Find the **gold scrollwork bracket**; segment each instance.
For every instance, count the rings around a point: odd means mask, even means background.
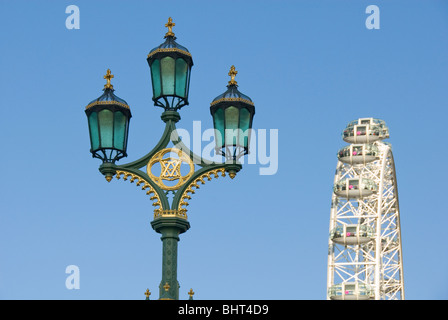
[[[226,172],[224,168],[220,168],[212,170],[211,170],[201,175],[190,183],[182,194],[180,198],[178,208],[177,210],[179,211],[183,210],[187,211],[187,209],[182,207],[184,206],[188,206],[189,204],[187,201],[191,199],[191,196],[188,194],[195,194],[195,191],[200,188],[199,183],[204,184],[205,184],[205,178],[208,181],[212,180],[213,177],[218,178],[220,174],[222,177],[226,177]]]
[[[142,190],[146,190],[146,194],[150,196],[150,200],[155,201],[152,205],[155,207],[159,207],[154,210],[155,214],[159,211],[163,211],[161,202],[160,198],[158,194],[146,180],[139,176],[135,174],[129,172],[118,170],[116,172],[116,179],[120,179],[122,175],[124,181],[129,180],[132,184],[135,180],[136,182],[136,186],[141,186]]]

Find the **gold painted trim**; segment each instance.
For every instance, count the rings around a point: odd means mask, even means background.
[[[192,56],[189,52],[176,48],[159,48],[148,54],[147,58],[149,58],[158,53],[163,52],[176,52],[181,53],[190,57],[191,59],[192,57]]]
[[[151,186],[148,182],[139,176],[128,172],[117,170],[116,174],[116,178],[119,179],[121,178],[121,175],[123,175],[123,180],[126,181],[129,177],[132,184],[137,179],[136,186],[140,186],[143,183],[142,190],[148,189],[145,194],[149,195],[154,194],[149,199],[153,201],[156,200],[152,205],[156,207],[159,206],[153,211],[161,210],[162,207],[160,199],[158,194],[157,193]]]
[[[126,104],[116,101],[95,101],[86,106],[86,110],[96,105],[118,105],[123,107],[127,109],[130,109],[130,107]]]
[[[199,181],[201,184],[205,184],[204,178],[205,179],[206,177],[208,181],[212,180],[212,175],[214,175],[214,178],[218,178],[220,173],[222,177],[226,176],[224,168],[220,168],[218,169],[212,170],[205,173],[200,176],[196,179],[190,183],[181,196],[178,207],[178,211],[185,210],[186,213],[187,209],[186,208],[182,208],[182,206],[188,206],[189,204],[187,201],[191,199],[191,196],[187,193],[195,194],[195,190],[193,190],[193,186],[197,189],[201,188],[198,186]]]
[[[237,72],[234,65],[232,65],[228,74],[231,78],[231,79],[228,83],[228,85],[237,85],[237,81],[235,81],[235,77],[238,73],[238,70]]]
[[[190,158],[188,154],[179,149],[173,148],[167,148],[159,151],[150,159],[147,165],[147,173],[151,180],[158,185],[161,189],[166,190],[178,190],[193,174],[195,170],[194,164]],[[190,169],[187,175],[182,176],[180,172],[180,167],[182,163],[186,163],[189,165]],[[160,176],[155,176],[152,172],[152,168],[155,163],[159,163],[161,167],[161,171]],[[180,159],[163,158],[166,153],[175,153]],[[173,186],[168,186],[163,183],[163,180],[172,181],[178,180],[177,184]],[[169,161],[176,161],[174,163]]]
[[[162,217],[177,217],[182,218],[187,220],[187,218],[188,218],[186,213],[187,211],[186,209],[176,210],[164,210],[158,209],[154,211],[154,219]]]
[[[170,18],[169,16],[168,23],[164,26],[168,28],[168,32],[165,34],[165,38],[169,36],[173,36],[174,38],[175,34],[172,31],[172,29],[175,25],[174,21],[173,23],[171,16]]]
[[[107,74],[102,77],[107,80],[107,82],[104,86],[104,89],[113,89],[113,85],[111,83],[111,79],[114,78],[114,75],[111,74],[111,70],[109,69],[107,69]]]
[[[254,104],[253,102],[246,99],[240,98],[221,98],[221,99],[214,101],[210,104],[212,106],[224,101],[233,102],[243,102],[248,104],[254,106]]]

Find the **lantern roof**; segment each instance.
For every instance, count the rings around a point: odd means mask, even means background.
[[[148,59],[158,53],[163,53],[176,52],[187,56],[191,59],[193,58],[187,48],[179,44],[175,40],[177,39],[172,31],[172,27],[176,24],[173,22],[171,16],[165,25],[168,29],[168,31],[163,38],[167,39],[161,44],[150,51],[147,57]]]
[[[238,72],[237,70],[236,72],[234,65],[232,65],[230,70],[228,74],[231,78],[231,79],[228,83],[227,88],[228,88],[225,92],[218,96],[212,101],[211,106],[215,105],[221,102],[226,101],[232,102],[236,101],[245,103],[254,106],[254,104],[251,99],[251,98],[244,94],[239,91],[238,88],[237,82],[235,81],[235,77]]]
[[[117,105],[123,107],[130,110],[129,106],[126,101],[120,98],[114,94],[114,89],[112,84],[111,83],[111,79],[115,77],[112,75],[110,69],[108,69],[106,75],[104,75],[104,79],[108,80],[107,81],[107,82],[104,86],[103,90],[104,92],[101,96],[94,100],[89,103],[86,107],[86,109],[88,109],[94,106],[99,105]]]

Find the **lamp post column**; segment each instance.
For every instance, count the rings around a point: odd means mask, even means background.
[[[164,300],[179,300],[179,284],[177,278],[178,241],[180,241],[179,234],[183,233],[189,229],[190,225],[186,219],[174,216],[175,217],[161,217],[157,218],[150,223],[156,232],[161,233],[161,240],[163,244],[162,261],[162,279],[159,288],[159,299]]]

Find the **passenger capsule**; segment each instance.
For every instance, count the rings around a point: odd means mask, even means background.
[[[389,131],[384,121],[379,119],[371,118],[360,118],[349,123],[345,129],[342,134],[343,140],[349,143],[368,143],[387,138],[389,137]]]
[[[353,198],[361,198],[369,196],[378,191],[378,187],[372,180],[365,178],[351,178],[347,179],[344,179],[338,182],[334,186],[334,193],[339,196],[352,199]]]
[[[374,292],[370,286],[364,283],[358,282],[349,282],[345,283],[338,284],[331,286],[328,290],[328,294],[331,300],[370,300],[374,298]]]
[[[339,160],[344,163],[352,165],[357,164],[365,164],[374,161],[378,159],[379,153],[378,147],[374,144],[351,144],[339,150],[337,155]]]
[[[365,225],[361,225],[342,225],[337,227],[332,230],[330,234],[330,238],[333,242],[347,246],[348,245],[358,245],[367,243],[372,240],[374,236],[374,232],[371,226]]]

